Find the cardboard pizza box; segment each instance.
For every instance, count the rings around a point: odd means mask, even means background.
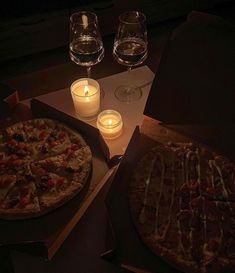
[[[155,254],[145,246],[136,230],[129,210],[128,187],[131,178],[132,172],[139,158],[158,143],[177,142],[195,142],[224,155],[235,162],[235,145],[233,140],[235,135],[233,120],[234,114],[230,104],[228,109],[226,109],[226,102],[228,97],[221,100],[223,106],[219,108],[221,96],[223,89],[221,85],[221,78],[215,79],[208,94],[202,88],[197,95],[198,85],[203,83],[200,79],[200,67],[196,66],[192,68],[197,72],[188,77],[189,67],[194,66],[196,63],[189,63],[186,65],[189,60],[186,56],[182,56],[185,49],[178,46],[184,42],[184,46],[193,41],[183,35],[184,31],[193,37],[193,33],[190,32],[190,26],[196,25],[203,28],[203,24],[213,28],[227,28],[227,24],[214,16],[209,17],[201,13],[193,13],[188,16],[188,22],[176,29],[167,43],[160,63],[159,70],[156,74],[146,105],[144,113],[145,115],[141,128],[136,128],[125,154],[117,171],[106,200],[110,221],[110,230],[107,235],[107,248],[102,257],[108,259],[112,262],[118,264],[122,267],[136,273],[163,273],[182,272],[181,270]],[[216,89],[219,93],[211,99],[216,81],[220,82]],[[225,84],[231,89],[233,78],[229,77],[230,81]],[[200,102],[201,97],[205,92],[205,97],[202,105]],[[191,48],[187,50],[197,50],[196,44]],[[210,105],[209,109],[206,107],[213,101],[215,105]],[[209,75],[214,78],[213,69]],[[227,55],[223,52],[226,56],[226,60],[231,64]],[[190,85],[192,88],[192,93],[188,90]],[[174,46],[176,39],[178,48]],[[226,111],[220,114],[221,109]],[[194,99],[198,101],[193,105]],[[227,30],[226,35],[232,30]],[[226,77],[222,72],[221,77]],[[186,75],[181,71],[186,71]],[[186,86],[182,90],[181,86]],[[197,56],[191,56],[192,59]],[[226,76],[230,75],[231,71]]]
[[[140,273],[178,273],[183,272],[188,273],[184,268],[180,268],[169,260],[164,256],[160,256],[156,254],[143,242],[134,222],[130,209],[129,187],[135,173],[135,170],[140,159],[153,148],[161,144],[166,144],[170,142],[176,143],[195,144],[200,147],[204,148],[213,154],[217,151],[196,141],[193,139],[181,134],[174,130],[169,129],[161,125],[154,120],[147,120],[148,125],[141,130],[137,127],[134,133],[126,151],[118,168],[106,199],[106,204],[109,217],[109,232],[107,232],[106,250],[101,256],[109,261],[133,272]],[[226,265],[225,269],[221,263],[220,268],[221,272],[233,272],[232,265]],[[225,238],[228,238],[230,227],[224,225]],[[143,191],[143,201],[145,193]],[[230,203],[234,203],[232,198]]]
[[[212,147],[235,161],[235,145],[234,141],[235,133],[235,113],[233,103],[235,99],[234,93],[235,83],[234,75],[235,71],[234,66],[234,40],[235,26],[227,22],[220,17],[200,12],[193,11],[188,16],[186,21],[180,25],[172,32],[164,49],[158,70],[155,76],[147,101],[144,112],[146,118],[141,127],[148,127],[151,122],[151,130],[154,130],[154,121],[158,121],[165,126]]]
[[[77,119],[67,115],[40,101],[33,99],[31,102],[31,110],[26,106],[20,103],[17,107],[18,114],[17,121],[22,120],[26,120],[35,117],[49,118],[58,120],[75,129],[80,132],[90,147],[93,155],[92,164],[92,170],[88,182],[82,191],[66,204],[42,216],[36,218],[21,220],[0,220],[1,231],[0,236],[0,245],[23,251],[27,251],[34,254],[42,256],[49,260],[54,256],[86,211],[102,188],[109,180],[116,167],[111,164],[116,161],[109,160],[108,149],[105,144],[97,129]],[[15,123],[14,117],[7,122],[6,126]]]

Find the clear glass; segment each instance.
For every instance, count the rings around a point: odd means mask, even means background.
[[[123,65],[127,66],[129,73],[131,70],[131,68],[139,65],[143,63],[147,57],[148,52],[147,47],[147,36],[146,17],[143,13],[136,11],[130,11],[122,13],[119,17],[119,25],[118,30],[116,34],[113,49],[113,55],[117,62]],[[142,95],[142,91],[140,87],[135,86],[133,83],[129,85],[123,85],[118,87],[115,91],[115,95],[117,99],[123,102],[127,102],[128,103],[140,99]]]
[[[70,17],[70,42],[69,47],[70,57],[72,61],[79,65],[83,66],[87,68],[87,77],[90,78],[91,76],[91,66],[92,66],[98,63],[103,59],[104,55],[104,49],[102,40],[99,29],[97,16],[93,13],[88,11],[78,11],[80,12],[73,13]]]

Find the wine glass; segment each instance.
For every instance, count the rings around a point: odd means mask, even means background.
[[[103,44],[98,25],[98,20],[96,14],[88,11],[78,11],[80,12],[73,13],[70,17],[70,43],[69,47],[70,57],[72,61],[79,65],[87,67],[87,77],[90,78],[91,76],[91,66],[92,66],[98,63],[103,59],[104,55],[104,49]]]
[[[128,67],[129,74],[132,67],[139,65],[144,62],[147,57],[147,36],[146,17],[143,13],[136,11],[130,11],[122,13],[119,17],[119,25],[118,30],[115,37],[113,49],[113,55],[117,62]],[[142,91],[140,87],[135,86],[133,83],[129,85],[123,85],[118,87],[115,91],[115,95],[118,100],[128,103],[140,99],[142,95]]]

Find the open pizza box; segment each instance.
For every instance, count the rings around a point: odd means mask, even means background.
[[[235,162],[235,149],[230,148],[235,146],[232,138],[234,130],[231,124],[222,123],[211,126],[209,121],[202,123],[203,115],[196,116],[196,112],[187,114],[179,109],[179,113],[175,113],[171,108],[172,103],[180,104],[176,98],[169,102],[170,98],[163,87],[167,84],[168,89],[170,84],[167,77],[169,62],[168,64],[169,50],[171,46],[171,53],[176,54],[172,45],[171,37],[164,51],[159,70],[153,82],[144,112],[145,116],[141,128],[137,127],[134,133],[117,171],[106,200],[107,207],[110,223],[110,229],[107,233],[106,252],[102,253],[102,257],[111,261],[132,272],[141,273],[162,273],[183,272],[183,270],[168,262],[164,257],[160,257],[154,254],[143,242],[134,224],[130,210],[129,197],[129,185],[137,165],[142,156],[159,144],[166,144],[170,142],[183,143],[194,143],[201,146],[224,155]],[[202,14],[193,13],[188,19],[189,24],[191,20],[197,24],[197,16],[205,16]],[[179,29],[179,33],[183,30]],[[200,110],[197,105],[198,111]]]
[[[84,138],[91,149],[93,157],[92,160],[92,171],[84,188],[81,192],[66,204],[42,216],[36,218],[21,220],[0,220],[1,231],[0,236],[0,245],[24,251],[28,251],[33,254],[40,255],[50,260],[55,254],[91,204],[99,192],[109,180],[115,168],[112,165],[112,160],[109,156],[109,150],[99,133],[97,129],[84,122],[66,114],[36,99],[31,99],[31,109],[21,103],[16,107],[12,116],[8,118],[5,127],[22,120],[30,119],[34,117],[49,118],[57,120],[78,131]]]

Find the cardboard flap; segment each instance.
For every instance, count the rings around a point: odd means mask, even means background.
[[[166,123],[208,123],[235,122],[235,110],[234,106],[235,96],[234,90],[235,86],[235,80],[234,76],[235,72],[235,50],[235,26],[229,24],[221,20],[215,20],[214,16],[210,21],[210,16],[200,13],[194,13],[193,16],[188,16],[188,21],[176,28],[173,32],[169,40],[162,56],[160,65],[152,86],[145,109],[145,114],[156,119]],[[209,19],[205,20],[206,15]]]

